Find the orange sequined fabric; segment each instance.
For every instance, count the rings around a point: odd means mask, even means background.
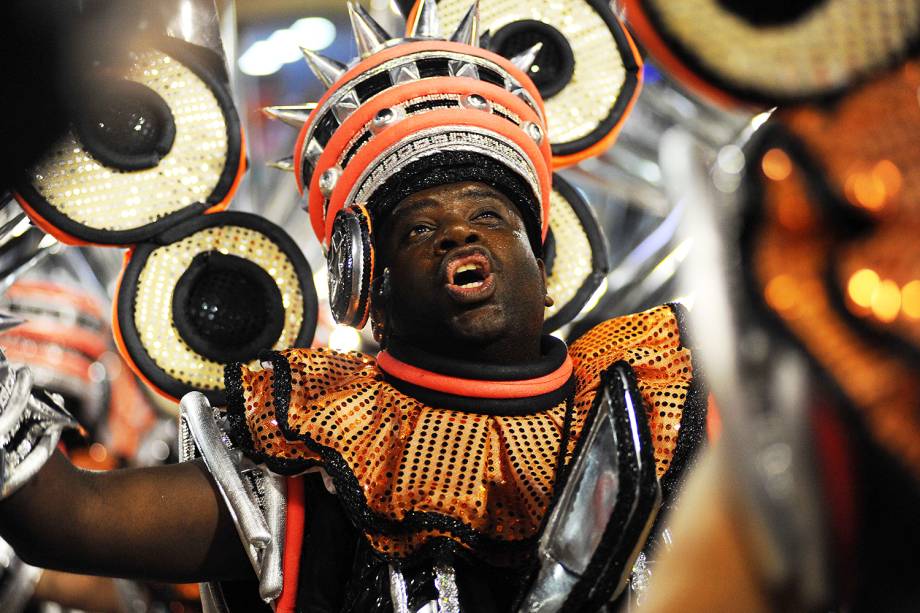
[[[642,394],[649,406],[659,476],[665,474],[678,443],[681,416],[692,376],[689,351],[681,345],[677,319],[671,307],[663,306],[640,314],[623,317],[601,324],[572,346],[570,353],[577,369],[574,402],[565,401],[546,410],[526,415],[492,415],[428,406],[394,389],[368,355],[338,353],[325,349],[295,349],[278,354],[271,368],[255,371],[238,367],[228,370],[231,421],[244,451],[278,471],[295,472],[317,463],[331,475],[344,508],[378,553],[402,560],[443,539],[500,563],[513,563],[519,555],[529,554],[551,502],[562,450],[571,453],[596,392],[601,371],[623,359],[634,367]],[[234,408],[235,395],[241,403]]]
[[[874,437],[920,478],[920,374],[914,354],[920,346],[920,221],[920,171],[915,144],[920,141],[920,105],[916,104],[920,77],[920,63],[912,62],[851,94],[831,108],[804,107],[774,115],[772,132],[767,133],[755,156],[755,203],[761,217],[750,244],[754,289],[859,410]]]

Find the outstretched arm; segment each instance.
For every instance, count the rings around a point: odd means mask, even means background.
[[[188,582],[217,579],[240,579],[254,576],[229,514],[213,481],[200,461],[157,467],[94,472],[76,469],[60,452],[56,452],[38,474],[15,493],[0,503],[0,533],[26,562],[38,566],[80,573],[171,582]]]

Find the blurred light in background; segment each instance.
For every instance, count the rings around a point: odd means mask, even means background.
[[[332,349],[341,352],[357,351],[361,345],[361,339],[359,331],[351,327],[342,325],[336,325],[330,333],[328,345]]]
[[[252,76],[265,76],[277,72],[285,64],[297,61],[303,57],[300,48],[304,47],[316,51],[323,50],[332,44],[337,35],[335,23],[323,17],[308,17],[297,20],[289,28],[277,30],[266,39],[256,41],[239,57],[238,66],[243,73]]]

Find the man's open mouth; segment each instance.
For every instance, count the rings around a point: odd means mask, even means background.
[[[446,267],[446,287],[452,298],[461,302],[476,302],[490,297],[494,290],[494,280],[489,259],[479,252],[467,255],[461,255],[451,260]]]

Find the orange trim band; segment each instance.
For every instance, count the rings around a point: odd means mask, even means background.
[[[559,389],[571,378],[573,371],[573,364],[568,354],[562,365],[552,373],[534,379],[503,381],[490,381],[466,379],[436,373],[413,366],[399,360],[385,350],[377,355],[377,365],[387,373],[399,379],[420,387],[457,396],[496,399],[526,398],[550,393]]]
[[[282,591],[277,601],[275,613],[295,613],[297,602],[297,593],[301,556],[305,526],[305,501],[303,477],[290,477],[285,480],[287,489],[287,509],[282,566]]]

